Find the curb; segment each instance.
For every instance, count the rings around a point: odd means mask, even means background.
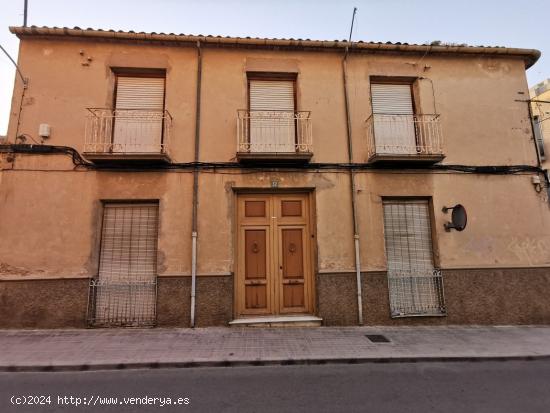
[[[229,360],[207,361],[169,362],[108,363],[69,365],[32,365],[22,366],[8,365],[0,366],[0,372],[72,372],[116,370],[149,369],[176,368],[229,367],[272,366],[311,365],[340,364],[372,364],[409,363],[444,362],[490,362],[550,360],[550,354],[547,355],[503,356],[482,356],[478,357],[472,356],[426,357],[390,357],[368,358],[300,359],[266,360]]]

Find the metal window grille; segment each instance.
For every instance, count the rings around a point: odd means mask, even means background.
[[[156,287],[158,220],[158,204],[137,204],[111,203],[105,204],[104,211],[100,256],[99,275],[96,279],[91,280],[90,287],[88,318],[91,325],[98,326],[150,326],[156,323]]]
[[[442,271],[434,268],[433,259],[433,251],[428,200],[383,200],[386,253],[387,257],[389,297],[392,317],[441,315],[445,313]]]

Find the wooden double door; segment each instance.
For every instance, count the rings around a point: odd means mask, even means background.
[[[244,194],[238,196],[237,208],[238,220],[236,297],[237,316],[292,314],[313,313],[313,284],[312,256],[313,234],[311,230],[310,200],[308,194]]]

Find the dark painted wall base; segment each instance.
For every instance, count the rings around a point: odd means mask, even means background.
[[[531,268],[527,269],[491,269],[443,270],[447,317],[418,317],[390,319],[387,277],[385,272],[363,273],[362,286],[364,325],[437,325],[460,324],[550,324],[550,268]],[[64,279],[55,280],[0,281],[0,328],[85,328],[89,279]],[[323,318],[324,325],[357,325],[357,303],[355,273],[340,274],[317,274],[317,315]],[[233,277],[228,276],[197,277],[196,327],[225,326],[233,318]],[[162,277],[158,279],[157,318],[159,327],[190,327],[190,299],[191,277]]]
[[[61,279],[54,280],[4,281],[0,281],[0,328],[85,328],[89,282],[89,279]]]
[[[0,328],[87,328],[87,306],[89,279],[59,279],[53,280],[0,281]],[[232,319],[233,287],[231,276],[197,277],[196,306],[196,326],[201,327],[226,325]],[[190,303],[191,277],[159,277],[157,293],[157,323],[159,327],[190,327]]]
[[[363,315],[365,325],[433,325],[478,324],[494,325],[503,324],[550,324],[550,268],[524,268],[520,269],[489,269],[447,270],[443,271],[447,315],[443,317],[413,317],[394,319],[390,318],[387,276],[385,272],[362,274]],[[318,276],[319,306],[319,316],[323,318],[325,325],[355,325],[357,321],[355,274],[323,274]]]

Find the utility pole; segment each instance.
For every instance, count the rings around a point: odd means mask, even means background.
[[[24,0],[24,19],[23,26],[26,27],[27,27],[27,23],[28,7],[28,0]]]

